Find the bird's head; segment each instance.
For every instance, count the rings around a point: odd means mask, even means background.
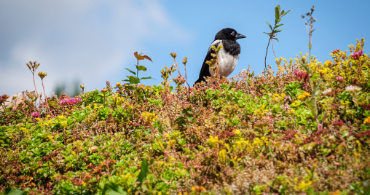
[[[221,30],[216,34],[215,39],[216,40],[236,40],[241,38],[245,38],[247,37],[241,34],[237,33],[237,31],[231,28],[225,28]]]

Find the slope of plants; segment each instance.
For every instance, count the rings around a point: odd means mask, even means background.
[[[126,84],[117,83],[114,90],[110,87],[85,93],[73,98],[63,95],[59,98],[55,96],[44,101],[37,98],[34,92],[25,92],[27,99],[18,106],[5,108],[0,115],[0,189],[3,193],[56,194],[260,194],[364,194],[369,193],[370,165],[369,151],[370,123],[370,56],[362,53],[365,40],[361,40],[354,46],[350,46],[351,54],[335,49],[331,54],[332,60],[322,63],[315,59],[302,54],[293,59],[275,59],[278,67],[276,74],[270,68],[256,76],[247,69],[231,80],[209,77],[208,82],[191,88],[185,86],[186,80],[181,76],[171,80],[172,73],[177,70],[174,66],[161,70],[164,80],[160,86],[143,86],[138,76],[139,70],[146,71],[145,67],[138,64],[135,76],[129,76]],[[137,61],[151,58],[135,53]],[[178,84],[175,89],[168,84],[173,80]],[[0,100],[1,105],[7,96],[3,95]],[[175,60],[177,54],[171,54]],[[30,70],[36,63],[31,63]],[[44,72],[40,77],[46,77]]]

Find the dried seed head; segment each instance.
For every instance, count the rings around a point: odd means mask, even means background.
[[[311,10],[312,12],[315,11],[314,6],[312,6]]]
[[[106,88],[105,88],[100,91],[104,93],[108,91]]]

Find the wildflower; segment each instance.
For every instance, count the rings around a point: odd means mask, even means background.
[[[41,112],[34,112],[30,114],[32,115],[30,116],[34,117],[38,117],[40,113]]]
[[[42,71],[38,73],[38,76],[42,79],[47,76],[47,73],[43,73]]]
[[[327,94],[332,92],[332,89],[330,88],[327,89],[322,92],[322,94],[327,95]]]
[[[304,99],[311,96],[311,94],[307,92],[304,92],[304,93],[298,96],[297,98],[300,99]]]
[[[105,88],[100,91],[104,93],[108,91],[109,90]]]
[[[215,148],[219,147],[218,146],[218,145],[223,143],[223,141],[217,139],[219,138],[216,136],[212,137],[214,136],[210,136],[210,138],[207,143],[212,147]]]
[[[293,73],[298,77],[299,80],[304,80],[308,79],[308,73],[301,71],[297,70]]]
[[[118,88],[122,86],[122,84],[118,82],[116,83],[116,87],[118,87]]]
[[[198,192],[202,192],[206,191],[205,187],[201,186],[194,186],[190,189],[192,189],[192,191]]]
[[[289,106],[296,107],[297,107],[301,104],[300,101],[296,100]]]
[[[221,163],[226,163],[226,151],[227,150],[223,149],[219,152],[219,159]]]
[[[296,191],[297,189],[303,191],[307,191],[308,189],[312,183],[311,181],[310,181],[306,183],[305,181],[301,181],[297,187],[295,187]]]
[[[343,81],[343,77],[341,76],[339,76],[335,79],[338,81]]]
[[[349,85],[351,86],[347,86],[345,89],[345,91],[350,92],[360,91],[361,89],[362,88],[354,85]]]
[[[333,63],[331,61],[327,61],[323,64],[327,67],[328,67]]]
[[[158,117],[155,113],[144,112],[141,114],[144,119],[145,122],[150,124],[150,123],[155,121]]]
[[[60,105],[73,105],[77,103],[82,101],[82,99],[78,98],[67,98],[65,99],[60,101]]]
[[[232,131],[237,135],[239,135],[241,133],[240,130],[237,129]]]
[[[363,54],[363,50],[362,49],[357,52],[351,54],[352,57],[356,60],[358,60],[361,56]]]
[[[364,124],[370,124],[370,116],[368,116],[368,117],[364,119]]]
[[[337,190],[336,191],[330,192],[329,195],[340,195],[341,193],[341,191]]]

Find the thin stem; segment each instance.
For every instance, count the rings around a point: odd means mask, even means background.
[[[31,71],[33,76],[33,80],[36,93],[39,100],[40,105],[41,103],[41,97],[40,97],[36,87],[35,80],[34,72]]]
[[[270,43],[271,38],[270,38],[266,49],[265,62],[265,70],[267,70],[266,61],[267,56],[268,52],[268,48]]]
[[[47,100],[47,96],[46,95],[44,86],[43,79],[41,79],[44,93],[45,94],[44,97],[45,95],[45,100],[47,107],[47,109],[50,111],[48,112],[52,115],[51,116],[55,117],[54,116],[51,111]]]
[[[273,39],[271,39],[272,47],[273,52],[274,54],[276,60],[277,58],[273,48]]]
[[[137,60],[137,66],[139,66],[139,60]],[[137,79],[138,77],[138,71],[139,71],[137,67]]]
[[[189,88],[190,88],[190,86],[187,81],[187,74],[186,63],[184,64],[185,70],[185,81]]]

